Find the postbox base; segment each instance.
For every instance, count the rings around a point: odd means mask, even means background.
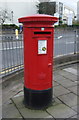
[[[45,90],[34,90],[28,89],[24,87],[24,103],[27,107],[36,109],[40,109],[45,108],[52,103],[52,88]]]

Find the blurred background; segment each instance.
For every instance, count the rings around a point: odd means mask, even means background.
[[[28,0],[30,1],[23,0],[19,0],[19,2],[14,0],[15,1],[9,0],[2,0],[2,2],[0,2],[0,53],[1,57],[0,62],[0,72],[1,76],[5,76],[17,71],[23,69],[24,65],[23,60],[23,27],[21,23],[18,23],[18,18],[24,17],[29,15],[40,14],[46,14],[58,17],[59,19],[59,21],[55,24],[54,47],[54,57],[58,57],[71,54],[77,54],[79,50],[78,51],[79,39],[79,1],[77,0],[64,0],[53,0]]]

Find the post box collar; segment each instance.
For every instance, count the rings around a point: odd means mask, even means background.
[[[42,21],[47,22],[51,22],[51,24],[57,22],[58,20],[58,18],[50,15],[38,14],[35,15],[23,17],[18,19],[20,23],[34,22],[44,22]]]

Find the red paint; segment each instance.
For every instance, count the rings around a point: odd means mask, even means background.
[[[52,88],[52,81],[53,75],[52,77],[53,63],[53,54],[54,38],[54,29],[52,25],[58,20],[57,18],[52,16],[46,15],[33,15],[35,16],[30,16],[18,19],[20,20],[18,21],[23,23],[24,39],[24,86],[27,88],[34,90],[45,90],[51,88]],[[47,50],[46,54],[38,54],[38,40],[47,40],[47,47],[46,52]],[[46,28],[43,30],[41,30],[42,27]]]

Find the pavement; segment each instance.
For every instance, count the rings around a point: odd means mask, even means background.
[[[51,106],[49,106],[45,109],[38,110],[28,109],[23,103],[24,96],[23,93],[23,79],[24,81],[23,73],[17,74],[11,78],[10,78],[4,82],[3,81],[2,87],[3,91],[2,92],[2,116],[3,120],[5,118],[11,119],[12,118],[19,118],[24,120],[30,118],[40,118],[40,120],[42,120],[44,118],[52,118],[50,119],[55,120],[59,118],[70,120],[68,119],[75,119],[77,118],[79,120],[79,108],[78,110],[79,102],[79,93],[78,88],[79,84],[78,77],[77,72],[78,74],[78,68],[77,70],[78,63],[74,63],[74,64],[63,65],[62,67],[57,67],[53,72],[53,95],[52,102]]]

